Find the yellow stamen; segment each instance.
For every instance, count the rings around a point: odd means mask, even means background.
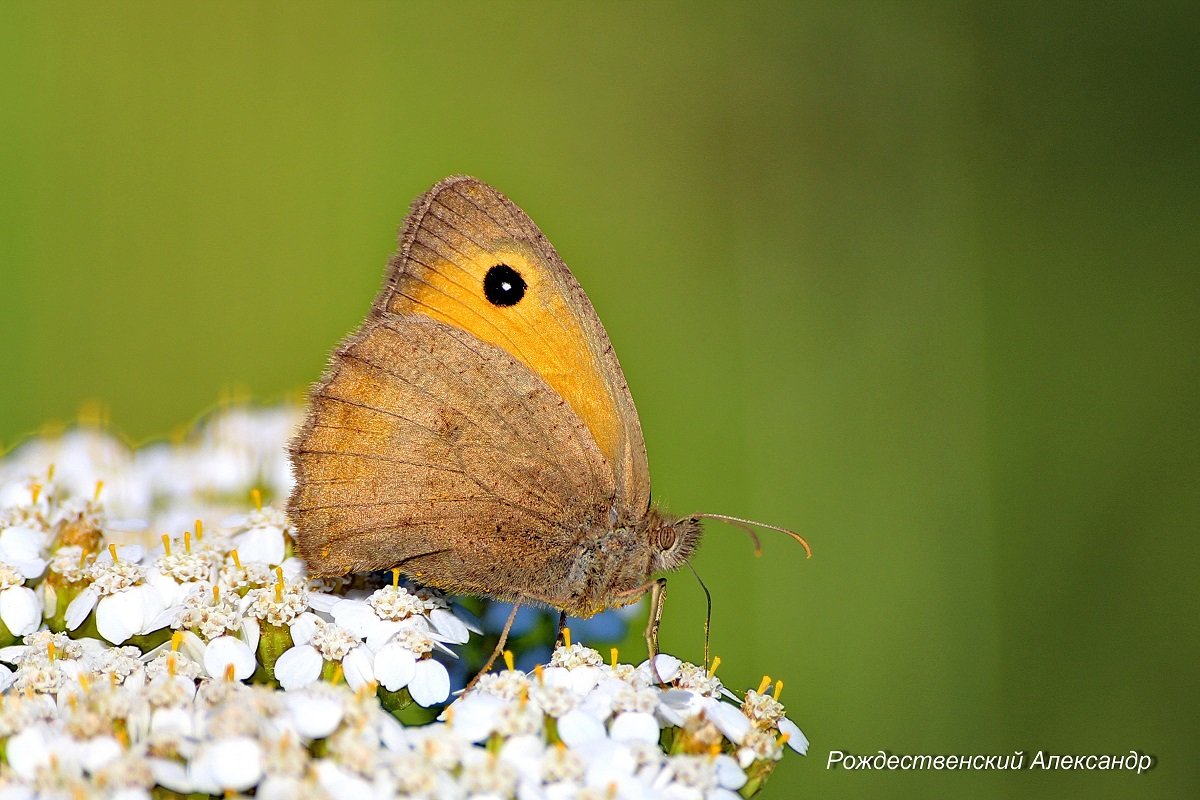
[[[167,656],[167,671],[169,676],[173,678],[177,673],[177,655],[173,652]]]
[[[606,797],[610,798],[610,800],[615,800],[618,795],[618,785],[616,781],[612,781],[607,785],[606,792]]]
[[[230,554],[234,563],[236,568],[240,570],[242,567],[237,549],[232,549]]]
[[[539,685],[543,684],[544,678],[544,671],[542,666],[543,665],[539,664],[534,666],[534,670],[536,679]]]
[[[212,597],[213,605],[219,604],[220,600],[220,584],[214,584],[212,588]]]
[[[169,557],[171,554],[171,549],[170,538],[168,534],[164,533],[161,537],[164,549],[164,554]]]
[[[37,504],[39,499],[42,487],[41,483],[34,482],[30,487],[32,502],[32,504]]]
[[[392,588],[398,588],[399,579],[400,575],[400,568],[394,568],[391,570],[392,574]]]
[[[55,463],[51,463],[48,467],[47,472],[47,482],[52,482],[54,478],[56,467]]]
[[[202,539],[203,535],[203,523],[201,519],[196,519],[194,523],[196,538],[198,541]]]
[[[233,682],[235,679],[235,668],[233,663],[228,663],[225,668],[224,673],[225,680],[228,682]]]
[[[67,697],[67,702],[71,710],[74,711],[78,708],[78,697],[73,694]]]
[[[519,707],[523,709],[527,705],[529,698],[528,685],[522,684],[519,690]]]
[[[611,667],[615,668],[618,663],[619,652],[617,647],[612,647],[610,650],[610,661]]]
[[[251,498],[257,510],[262,511],[262,494],[261,489],[255,488],[251,490]]]
[[[503,653],[503,659],[507,669],[510,671],[514,671],[514,659],[512,651],[506,649]]]
[[[185,531],[183,535],[184,546],[186,554],[190,554],[191,550],[191,532]]]
[[[89,554],[89,550],[85,547],[81,549],[81,553],[78,565],[78,569],[83,569],[86,564],[86,560]]]
[[[714,677],[721,663],[721,658],[718,656],[714,656],[711,666],[708,671],[708,677],[710,678]]]
[[[49,662],[53,662],[56,660],[57,650],[54,640],[52,640],[47,643],[47,653]]]
[[[97,480],[95,484],[93,496],[93,501],[98,502],[100,498],[104,485],[104,480]]]
[[[721,752],[721,744],[713,743],[709,748],[709,753],[710,757],[715,759]]]
[[[115,737],[123,748],[128,749],[130,745],[130,738],[127,730],[123,727],[118,727],[115,731]]]
[[[112,558],[113,563],[115,564],[119,562],[117,548],[116,544],[109,544],[108,548]]]
[[[789,733],[783,733],[776,739],[776,744],[779,748],[783,746],[790,740],[791,734]]]
[[[339,662],[336,666],[330,682],[334,685],[340,685],[344,679],[344,666]]]
[[[571,635],[569,627],[564,627],[562,631],[563,640],[564,644],[568,648],[572,646],[571,639]]]
[[[764,675],[759,685],[757,692],[760,695],[764,693],[770,684],[771,680],[769,675]]]
[[[779,700],[782,690],[783,686],[783,682],[781,679],[776,681],[773,693],[773,698],[777,701]]]
[[[90,691],[90,680],[86,673],[80,673],[77,679],[81,687],[85,692]]]
[[[281,582],[277,582],[274,586],[275,602],[278,603],[282,603],[283,589],[283,585]]]
[[[110,688],[114,689],[118,686],[118,682],[117,675],[110,671],[107,675],[110,684]]]
[[[444,723],[448,727],[452,725],[454,717],[455,708],[452,706],[446,708],[442,715]]]
[[[171,651],[176,652],[180,649],[184,636],[183,631],[176,631],[172,634],[171,641]]]

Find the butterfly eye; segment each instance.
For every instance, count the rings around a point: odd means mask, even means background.
[[[670,549],[675,544],[676,536],[673,527],[665,526],[658,530],[656,536],[658,549],[665,551]]]
[[[514,305],[524,297],[527,286],[526,282],[518,272],[506,264],[496,264],[489,269],[484,279],[484,291],[488,301],[497,306],[506,307]]]

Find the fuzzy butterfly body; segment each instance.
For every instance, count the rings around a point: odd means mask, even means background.
[[[453,592],[546,604],[580,617],[639,598],[653,572],[679,566],[693,553],[701,534],[697,517],[671,518],[651,506],[646,452],[636,410],[611,344],[587,296],[534,222],[505,196],[476,179],[455,176],[439,183],[414,203],[384,285],[364,323],[337,348],[324,376],[311,392],[307,420],[290,447],[296,484],[288,504],[301,552],[314,576],[397,568],[425,583]]]

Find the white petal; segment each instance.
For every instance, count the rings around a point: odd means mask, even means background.
[[[570,677],[570,685],[573,691],[579,696],[586,696],[589,691],[597,685],[603,674],[599,668],[590,666],[580,666],[569,671]]]
[[[285,690],[300,689],[313,683],[319,678],[323,664],[323,659],[313,646],[305,644],[287,649],[277,660],[274,668],[275,676]]]
[[[87,771],[93,773],[105,765],[122,755],[123,749],[116,739],[109,736],[99,736],[80,743],[78,751],[82,765]]]
[[[150,723],[150,730],[156,733],[173,731],[189,738],[195,734],[195,714],[190,710],[178,707],[173,708],[160,708],[153,711]]]
[[[569,747],[574,748],[590,742],[605,739],[606,735],[604,725],[600,720],[585,712],[578,709],[574,709],[559,717],[557,724],[558,733],[561,740]]]
[[[371,785],[364,780],[341,768],[330,759],[321,759],[315,763],[319,785],[335,800],[362,800],[373,794]]]
[[[47,535],[40,530],[21,526],[13,526],[0,531],[0,559],[10,564],[15,560],[30,560],[40,558],[42,549],[47,543]]]
[[[40,626],[42,617],[42,604],[40,596],[31,589],[23,586],[12,586],[0,592],[0,618],[12,634],[19,637],[34,632]]]
[[[335,604],[342,601],[344,598],[326,593],[316,592],[309,593],[309,606],[315,611],[323,613],[329,613]]]
[[[719,754],[716,759],[715,764],[718,781],[722,788],[738,791],[747,781],[747,777],[734,758],[726,754]]]
[[[345,599],[333,605],[330,613],[336,623],[358,638],[365,638],[371,626],[378,622],[379,618],[369,604],[359,600]]]
[[[12,645],[0,648],[0,662],[11,664],[16,664],[19,659],[30,649],[28,645],[21,644],[19,645]]]
[[[36,726],[25,728],[9,738],[6,744],[6,760],[13,771],[26,780],[31,780],[42,766],[50,762],[51,750],[42,727]]]
[[[243,639],[251,650],[256,652],[261,636],[261,630],[258,620],[254,617],[250,616],[242,617],[241,624],[241,631]]]
[[[12,566],[26,579],[33,579],[39,577],[44,571],[48,563],[45,559],[37,558],[32,559],[10,559],[6,561]]]
[[[443,717],[448,717],[452,720],[448,723],[450,730],[464,740],[471,742],[481,742],[490,735],[498,723],[501,709],[506,705],[505,701],[495,695],[474,693],[470,693],[454,703]],[[603,736],[603,728],[599,734]]]
[[[74,630],[79,627],[96,606],[99,598],[99,590],[93,585],[89,585],[74,598],[67,607],[65,614],[65,619],[67,630]]]
[[[220,740],[209,745],[207,754],[212,776],[217,785],[222,789],[245,790],[257,784],[263,773],[263,756],[261,747],[256,740],[242,736]]]
[[[233,538],[241,561],[256,561],[274,565],[279,564],[283,561],[285,553],[285,544],[283,532],[279,527],[271,526],[251,529]]]
[[[136,594],[141,610],[143,623],[138,632],[147,633],[170,624],[170,618],[163,620],[162,613],[166,609],[166,604],[161,594],[152,586],[148,584],[142,584],[132,587],[128,591]]]
[[[182,763],[169,759],[152,757],[148,759],[148,764],[156,782],[168,790],[183,794],[187,794],[193,791],[192,783],[188,777],[186,768]]]
[[[659,739],[659,726],[652,714],[641,712],[625,712],[618,715],[611,724],[610,733],[612,740],[620,742],[627,742],[640,741],[653,744],[657,743]]]
[[[654,664],[660,678],[665,683],[669,683],[677,677],[681,663],[680,659],[664,653],[659,653],[654,660]],[[654,674],[650,668],[650,661],[646,660],[638,667],[638,671],[650,682],[654,683]]]
[[[778,724],[778,728],[781,734],[789,734],[787,745],[795,751],[803,755],[807,753],[809,742],[807,738],[795,723],[788,719],[783,717]]]
[[[375,680],[373,668],[373,653],[364,645],[360,645],[349,652],[342,660],[343,670],[347,685],[355,691],[369,684]],[[449,690],[447,682],[447,695]]]
[[[142,628],[141,633],[147,633],[167,627],[173,622],[184,609],[184,605],[174,605],[164,609],[146,623]]]
[[[308,644],[321,621],[317,615],[307,611],[300,614],[295,618],[290,626],[290,633],[294,644],[299,646]]]
[[[396,691],[405,686],[411,681],[415,673],[416,660],[412,652],[395,643],[389,643],[381,648],[374,658],[374,674],[387,691]]]
[[[118,560],[139,563],[145,555],[145,548],[140,545],[132,544],[127,545],[117,545]],[[108,548],[106,548],[98,554],[96,560],[96,564],[109,564],[113,563],[111,552]]]
[[[169,606],[181,603],[186,595],[195,591],[195,582],[190,582],[186,584],[181,584],[172,577],[152,568],[146,576],[146,582],[157,590],[164,601],[165,605]]]
[[[384,620],[378,620],[369,626],[366,635],[366,644],[376,651],[380,650],[398,631],[405,627],[410,627],[415,625],[414,619],[402,621]],[[425,617],[419,617],[423,622]]]
[[[233,677],[239,681],[248,679],[255,671],[256,661],[254,652],[241,640],[235,637],[226,635],[212,640],[205,650],[203,661],[204,666],[209,675],[216,679],[224,679],[228,665],[233,665]]]
[[[413,677],[408,686],[410,694],[419,705],[426,707],[443,702],[449,695],[450,686],[448,673],[443,665],[434,659],[426,658],[417,663]]]
[[[446,638],[449,642],[459,644],[466,643],[469,638],[469,632],[465,623],[446,609],[437,608],[431,611],[429,616],[435,630]]]
[[[287,694],[285,698],[288,707],[292,714],[296,731],[307,739],[318,739],[327,737],[335,730],[343,718],[344,708],[341,700],[321,692],[306,692],[300,691]]]
[[[0,664],[0,692],[6,691],[16,679],[16,673],[14,672],[6,666]]]
[[[753,726],[750,720],[735,706],[709,698],[703,705],[703,710],[708,719],[731,741],[739,745]]]
[[[141,593],[133,591],[134,587],[102,598],[98,601],[96,608],[96,621],[97,629],[104,638],[113,644],[119,646],[142,628],[144,621],[144,610],[141,604]]]
[[[287,581],[295,581],[307,575],[307,570],[304,561],[298,557],[292,556],[283,561],[280,566]]]

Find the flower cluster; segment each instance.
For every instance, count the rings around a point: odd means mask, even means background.
[[[531,671],[516,671],[511,652],[502,671],[482,675],[471,688],[452,697],[453,662],[464,647],[478,645],[483,623],[436,589],[405,582],[398,573],[311,580],[294,552],[294,530],[281,510],[263,502],[263,489],[276,498],[287,492],[286,475],[267,480],[281,457],[291,412],[264,410],[262,427],[242,408],[228,420],[209,420],[198,439],[151,452],[131,451],[97,431],[79,430],[50,441],[33,440],[0,462],[0,796],[134,797],[252,793],[257,797],[472,797],[519,798],[614,797],[729,798],[756,794],[787,747],[803,753],[808,743],[780,705],[780,681],[736,696],[715,677],[719,660],[706,668],[663,655],[636,667],[567,640]],[[187,520],[183,533],[150,535],[163,523]],[[50,455],[61,461],[35,465],[36,457]]]

